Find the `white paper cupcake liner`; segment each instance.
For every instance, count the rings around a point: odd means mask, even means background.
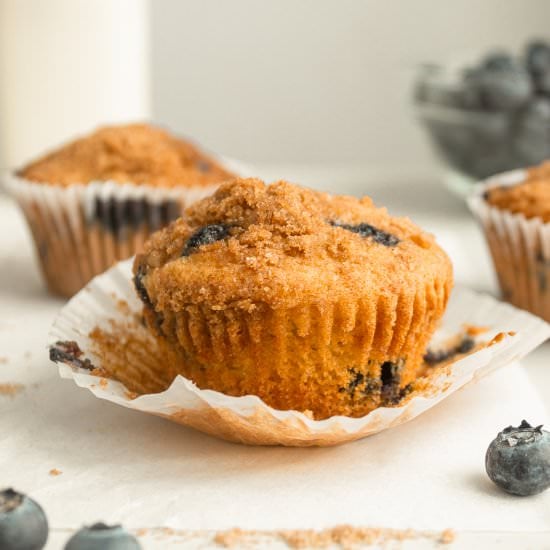
[[[482,226],[493,260],[503,298],[516,306],[526,309],[550,322],[550,224],[544,222],[539,218],[526,218],[523,214],[506,211],[490,205],[485,199],[485,192],[494,187],[515,185],[525,180],[527,173],[523,170],[516,170],[495,176],[477,185],[467,200],[470,208]]]
[[[71,378],[79,386],[90,390],[95,396],[129,408],[164,417],[224,439],[255,445],[318,446],[334,445],[364,437],[407,422],[435,405],[465,385],[510,362],[521,358],[550,336],[550,325],[530,314],[486,296],[461,288],[454,290],[442,325],[433,342],[461,332],[464,324],[488,327],[488,331],[481,336],[484,341],[490,341],[496,334],[514,331],[515,335],[506,334],[499,342],[481,349],[456,361],[433,378],[429,393],[414,396],[399,407],[379,408],[360,418],[337,416],[324,420],[313,420],[302,412],[274,410],[256,396],[231,397],[212,390],[201,390],[191,381],[181,376],[176,377],[168,389],[159,393],[143,395],[133,398],[123,384],[115,380],[100,378],[72,363],[58,363],[60,377]],[[50,347],[61,341],[76,342],[82,352],[81,360],[89,359],[95,367],[102,368],[101,359],[94,352],[94,344],[89,334],[97,325],[108,331],[114,321],[139,325],[138,316],[131,314],[141,312],[141,303],[136,296],[131,281],[131,260],[120,263],[96,278],[64,307],[52,326],[49,337]],[[129,305],[129,310],[123,311],[120,306],[121,300]]]
[[[48,287],[53,293],[71,297],[96,275],[111,267],[117,261],[130,257],[140,248],[151,233],[165,226],[180,215],[185,207],[213,193],[219,185],[200,186],[166,189],[145,185],[121,184],[114,182],[95,182],[85,185],[59,186],[32,182],[9,174],[5,179],[5,187],[15,197],[24,213],[34,238],[38,258]]]

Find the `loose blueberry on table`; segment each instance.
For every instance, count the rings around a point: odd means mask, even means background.
[[[39,504],[27,496],[12,489],[8,488],[0,491],[0,549],[13,550],[40,550],[45,546],[48,536],[48,524],[46,516]]]
[[[72,536],[67,543],[64,550],[140,550],[141,546],[135,537],[129,533],[120,525],[109,526],[101,522],[88,526],[83,527]]]
[[[509,426],[499,433],[491,443],[487,451],[485,461],[487,474],[494,483],[511,494],[522,496],[534,495],[542,492],[550,487],[550,432],[542,429],[542,425],[534,427],[524,420],[518,427]]]

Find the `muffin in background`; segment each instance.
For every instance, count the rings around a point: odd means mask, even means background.
[[[309,411],[317,420],[335,415],[362,416],[377,407],[396,404],[407,395],[422,368],[424,351],[445,309],[452,284],[452,268],[448,258],[431,237],[407,219],[391,217],[384,209],[376,208],[368,197],[358,199],[318,193],[282,181],[269,186],[256,179],[241,179],[223,184],[215,194],[188,208],[184,216],[154,235],[134,261],[135,288],[144,305],[144,315],[149,326],[179,350],[184,358],[176,369],[203,389],[213,389],[232,396],[257,395],[275,409]]]
[[[233,178],[234,174],[192,143],[176,137],[163,129],[145,124],[130,124],[122,126],[103,127],[62,147],[27,165],[8,178],[7,187],[19,202],[32,232],[44,278],[50,291],[66,297],[72,296],[92,278],[119,260],[130,257],[140,248],[151,233],[165,226],[180,215],[183,209],[198,199],[211,194],[222,181]]]
[[[530,311],[550,322],[550,162],[545,162],[539,166],[497,175],[484,182],[469,198],[470,207],[482,226],[492,257],[503,299],[519,307]]]

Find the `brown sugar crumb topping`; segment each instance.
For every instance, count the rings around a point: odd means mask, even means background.
[[[494,207],[514,213],[519,213],[524,215],[527,219],[538,217],[545,223],[550,221],[550,161],[547,161],[542,164],[528,170],[526,179],[522,182],[516,185],[495,187],[487,191],[485,197],[487,202]]]
[[[288,547],[295,549],[312,548],[332,548],[336,547],[346,550],[355,548],[359,545],[370,545],[377,544],[385,546],[389,543],[415,539],[428,539],[440,544],[451,544],[455,538],[454,533],[450,528],[440,532],[434,532],[418,531],[411,529],[402,530],[396,529],[368,527],[355,527],[347,525],[342,525],[322,530],[305,529],[266,531],[245,530],[238,528],[218,532],[213,539],[215,543],[226,548],[241,547],[246,544],[252,547],[262,547],[262,539],[278,539],[284,541]]]
[[[240,179],[222,185],[215,195],[188,208],[185,216],[152,237],[136,260],[135,269],[140,297],[162,308],[169,302],[176,311],[189,304],[209,303],[213,309],[224,309],[230,304],[246,310],[253,309],[259,302],[277,307],[301,303],[308,294],[312,300],[325,300],[328,290],[335,297],[340,294],[350,299],[370,294],[373,289],[387,288],[389,292],[409,284],[414,285],[442,270],[451,273],[450,261],[430,236],[407,219],[391,217],[384,208],[377,208],[367,196],[360,200],[350,197],[329,195],[312,191],[281,181],[268,186],[256,179]]]
[[[94,181],[113,181],[121,183],[146,184],[159,187],[200,186],[219,183],[235,176],[189,141],[177,138],[163,129],[145,124],[131,124],[123,126],[102,127],[89,135],[75,140],[24,167],[17,175],[32,181],[64,186],[80,183],[84,184]]]

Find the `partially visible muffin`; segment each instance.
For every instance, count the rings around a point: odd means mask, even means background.
[[[393,218],[383,209],[376,208],[370,199],[333,196],[308,190],[282,181],[269,186],[257,179],[243,179],[223,184],[215,194],[187,209],[186,215],[152,237],[134,263],[136,290],[143,302],[146,322],[182,352],[180,372],[200,386],[232,395],[257,395],[274,408],[309,411],[318,419],[335,415],[362,416],[378,406],[396,404],[406,395],[421,368],[424,351],[446,307],[452,284],[452,263],[431,237],[407,219]]]
[[[469,202],[472,209],[481,223],[490,249],[503,298],[520,308],[527,309],[550,322],[550,161],[540,165],[512,175],[506,174],[492,178],[475,191]]]
[[[30,181],[63,186],[78,184],[87,184],[94,181],[110,181],[167,188],[208,185],[230,179],[235,176],[211,157],[189,142],[177,137],[158,127],[145,124],[131,124],[123,126],[102,127],[89,135],[78,139],[50,153],[19,170],[18,175]]]
[[[180,215],[183,209],[197,200],[212,193],[222,181],[233,178],[234,174],[213,158],[188,141],[179,138],[160,128],[143,123],[101,128],[56,150],[18,170],[8,185],[22,207],[32,231],[43,272],[49,289],[56,294],[70,296],[84,286],[92,277],[108,268],[116,261],[130,257],[140,248],[151,233],[165,226]]]

